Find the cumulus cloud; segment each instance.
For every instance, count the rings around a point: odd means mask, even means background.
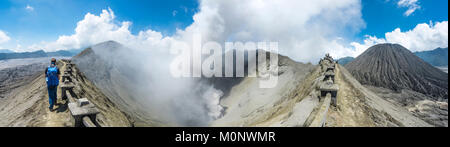
[[[431,50],[435,49],[439,47],[448,47],[448,21],[442,21],[444,22],[430,23],[431,24],[424,23],[418,24],[414,29],[402,32],[400,28],[395,29],[394,31],[385,33],[384,38],[378,38],[375,36],[369,36],[367,35],[363,43],[358,43],[354,42],[350,44],[355,48],[355,49],[351,55],[356,56],[364,52],[368,48],[376,44],[383,43],[396,43],[401,45],[405,47],[414,52],[419,51],[424,51]]]
[[[34,7],[33,7],[29,5],[28,5],[24,8],[29,11],[34,11]]]
[[[374,45],[382,43],[387,43],[385,39],[380,39],[375,36],[372,36],[366,35],[364,40],[362,44],[357,42],[353,42],[349,44],[355,49],[350,53],[349,54],[350,56],[355,57],[359,55],[365,51],[365,50]]]
[[[78,22],[75,30],[75,34],[69,35],[64,35],[59,37],[56,41],[52,42],[43,42],[29,46],[29,50],[30,49],[34,50],[43,48],[45,50],[50,51],[70,49],[77,49],[87,47],[98,43],[107,41],[112,40],[119,42],[131,47],[141,47],[145,46],[148,48],[153,47],[159,45],[164,45],[169,37],[165,37],[159,32],[151,30],[145,30],[141,31],[136,35],[132,34],[129,28],[132,23],[127,21],[125,21],[118,23],[115,22],[115,16],[114,12],[110,9],[106,10],[103,10],[99,16],[89,13],[85,15],[84,19]]]
[[[412,30],[407,31],[403,32],[398,28],[391,32],[387,33],[385,37],[388,42],[398,43],[408,48],[413,51],[419,51],[430,50],[434,49],[438,47],[448,47],[448,21],[444,21],[442,22],[438,22],[434,24],[433,23],[427,24],[425,23],[419,24]]]
[[[8,42],[10,39],[10,38],[6,33],[1,30],[0,31],[0,44]]]
[[[251,0],[247,1],[235,0],[220,1],[216,0],[208,1],[200,0],[199,10],[193,17],[194,23],[184,29],[180,29],[172,36],[163,36],[160,32],[152,30],[143,30],[136,34],[132,34],[129,28],[133,22],[116,20],[115,14],[111,9],[105,10],[99,15],[89,13],[85,15],[84,19],[78,22],[74,34],[61,36],[55,41],[31,45],[27,48],[31,50],[43,49],[50,51],[65,49],[78,49],[109,40],[114,40],[133,48],[154,48],[167,51],[175,42],[192,42],[192,34],[201,34],[203,41],[216,41],[220,43],[227,41],[278,41],[280,52],[298,61],[309,62],[315,62],[327,52],[336,57],[357,56],[369,47],[378,43],[399,43],[413,51],[431,50],[435,48],[448,46],[448,21],[440,22],[433,24],[418,24],[414,29],[405,32],[398,28],[382,37],[367,35],[362,43],[358,42],[349,42],[343,37],[356,33],[366,25],[361,17],[361,4],[359,0],[317,0],[313,1],[299,0]],[[420,8],[417,0],[399,0],[397,5],[415,9]]]
[[[399,0],[397,4],[399,7],[403,7],[408,8],[406,12],[404,12],[405,17],[406,16],[410,16],[412,14],[417,10],[421,8],[420,4],[419,6],[419,1],[417,0]]]
[[[359,0],[317,0],[313,1],[301,0],[280,0],[276,1],[268,0],[258,0],[244,1],[238,0],[216,1],[205,1],[201,0],[198,13],[193,16],[194,23],[183,30],[178,30],[176,34],[172,36],[164,36],[159,32],[151,30],[144,30],[136,34],[131,34],[129,28],[132,23],[127,21],[116,23],[114,12],[111,9],[105,10],[98,16],[89,13],[78,23],[74,34],[61,36],[54,42],[45,42],[31,46],[30,49],[42,48],[49,50],[80,48],[104,41],[113,40],[126,44],[140,44],[161,45],[166,46],[175,38],[179,41],[192,41],[192,35],[196,33],[202,35],[203,41],[216,41],[220,43],[227,41],[275,41],[279,42],[280,53],[288,55],[295,60],[302,61],[316,61],[327,52],[335,52],[339,36],[354,33],[365,27],[365,24],[361,17],[361,5]]]
[[[330,0],[318,0],[314,1],[298,0],[281,0],[277,1],[263,0],[244,1],[236,0],[229,0],[225,1],[201,1],[200,12],[194,15],[194,23],[184,30],[178,33],[187,36],[186,34],[200,33],[207,41],[212,40],[220,42],[229,41],[278,41],[281,54],[285,54],[298,61],[316,61],[327,52],[333,52],[336,50],[333,41],[345,34],[358,31],[365,26],[364,22],[361,18],[361,5],[359,0],[342,0],[338,1]]]

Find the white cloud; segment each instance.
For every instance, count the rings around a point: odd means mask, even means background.
[[[6,33],[1,30],[0,31],[0,44],[8,42],[10,39],[10,38]]]
[[[367,36],[363,44],[358,43],[354,42],[350,44],[356,49],[352,52],[353,56],[357,56],[368,48],[376,44],[381,43],[396,43],[401,45],[405,47],[414,52],[419,51],[433,50],[439,47],[448,47],[448,21],[444,21],[442,22],[438,22],[434,24],[432,23],[428,24],[424,23],[418,24],[414,29],[406,31],[407,32],[402,32],[400,28],[395,29],[394,31],[385,33],[385,38],[378,38],[374,36]]]
[[[397,4],[400,7],[405,7],[409,9],[404,13],[405,16],[409,16],[417,10],[421,8],[421,6],[419,4],[418,0],[399,0]]]
[[[231,0],[225,1],[201,1],[200,10],[194,17],[194,23],[185,30],[178,32],[184,36],[198,32],[207,40],[204,41],[213,40],[220,42],[227,41],[279,41],[280,52],[300,61],[316,61],[327,52],[333,52],[335,45],[334,40],[342,35],[357,31],[365,26],[364,22],[361,18],[361,5],[359,0],[317,0],[313,1],[299,0],[279,0],[275,1],[267,0],[255,0],[251,1]],[[353,28],[353,30],[348,30],[344,28]]]
[[[29,5],[28,5],[24,8],[29,11],[34,11],[34,7],[33,7]]]
[[[349,50],[344,52],[352,51],[339,45],[337,38],[353,33],[357,32],[366,25],[361,17],[361,5],[360,0],[317,0],[313,1],[305,0],[252,0],[244,1],[238,0],[212,1],[200,0],[199,11],[193,17],[194,23],[183,30],[178,30],[176,35],[163,37],[161,33],[151,30],[144,30],[135,35],[130,33],[129,27],[132,23],[125,21],[117,24],[113,10],[105,10],[98,16],[89,13],[78,23],[74,34],[61,36],[54,42],[44,42],[30,47],[31,49],[36,48],[43,48],[47,50],[67,49],[84,47],[104,41],[113,40],[123,43],[129,46],[144,45],[142,44],[162,47],[166,47],[175,39],[178,41],[190,41],[193,34],[198,33],[202,35],[204,41],[215,41],[219,42],[232,41],[279,41],[280,52],[289,56],[299,61],[311,61],[315,62],[327,52],[335,52],[335,48],[340,48]]]
[[[56,41],[52,42],[43,42],[39,44],[35,44],[28,47],[30,50],[43,49],[49,51],[53,51],[63,49],[77,49],[90,46],[98,43],[110,40],[114,40],[132,47],[140,47],[142,46],[151,47],[154,45],[161,45],[167,39],[171,37],[163,38],[162,33],[150,30],[140,31],[138,35],[131,34],[129,27],[132,23],[127,21],[115,23],[115,16],[113,11],[111,9],[107,10],[103,10],[101,14],[98,16],[89,13],[85,15],[84,19],[78,22],[75,30],[75,34],[71,35],[64,35],[59,37]]]
[[[159,32],[151,30],[143,30],[136,34],[132,34],[129,28],[132,23],[127,21],[120,22],[116,20],[114,13],[111,9],[105,10],[99,15],[89,13],[85,15],[84,19],[78,22],[74,34],[61,36],[55,42],[44,42],[30,46],[28,50],[44,49],[52,51],[62,49],[68,49],[81,48],[105,41],[114,40],[134,48],[149,48],[168,49],[171,44],[180,41],[191,42],[193,33],[201,33],[204,42],[209,41],[223,42],[228,41],[278,41],[281,54],[287,55],[296,60],[306,62],[315,62],[327,52],[336,57],[357,56],[371,46],[380,43],[398,43],[413,51],[431,50],[440,47],[448,47],[448,21],[440,22],[433,24],[419,24],[412,30],[402,32],[399,28],[387,33],[381,38],[367,35],[362,43],[356,42],[347,43],[343,36],[356,32],[366,26],[361,18],[361,5],[359,0],[319,0],[315,1],[297,0],[281,0],[277,1],[263,0],[242,1],[238,0],[228,0],[226,1],[200,1],[199,12],[193,16],[194,23],[183,30],[179,30],[172,36],[164,36]],[[402,0],[398,3],[405,6],[418,4],[417,0],[406,1]],[[344,28],[354,28],[350,30]]]
[[[417,25],[414,29],[409,31],[403,32],[398,28],[391,32],[386,33],[385,37],[388,42],[398,43],[413,51],[419,51],[430,50],[434,49],[438,47],[448,47],[448,21],[444,21],[442,22],[438,22],[435,24],[431,23],[431,24],[422,23]]]

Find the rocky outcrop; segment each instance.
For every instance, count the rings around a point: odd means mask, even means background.
[[[417,116],[424,119],[424,120],[433,125],[443,127],[448,127],[448,103],[446,102],[435,102],[428,100],[424,100],[419,102],[415,106],[408,109],[409,111],[414,113]]]

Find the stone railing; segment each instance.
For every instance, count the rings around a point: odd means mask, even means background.
[[[69,102],[68,107],[71,114],[75,121],[74,122],[74,126],[77,127],[100,127],[100,126],[96,121],[96,115],[100,113],[99,111],[94,104],[90,103],[90,101],[86,98],[79,98],[75,92],[73,90],[77,83],[75,79],[76,74],[74,74],[74,64],[70,62],[72,61],[70,60],[62,60],[65,65],[65,68],[64,73],[62,77],[62,83],[61,87],[62,91],[62,99],[64,100],[68,100]]]
[[[322,104],[319,108],[317,113],[312,122],[309,127],[324,127],[325,125],[328,112],[330,105],[337,106],[337,95],[339,88],[339,87],[335,82],[335,73],[336,65],[337,63],[331,58],[332,57],[328,55],[323,59],[321,59],[319,63],[322,71],[322,76],[323,78],[319,84],[319,89],[320,95],[319,97],[322,102]]]

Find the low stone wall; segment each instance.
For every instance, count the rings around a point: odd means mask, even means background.
[[[326,121],[327,116],[330,105],[337,106],[337,100],[336,100],[339,87],[335,82],[335,72],[337,67],[336,66],[337,63],[327,54],[325,58],[320,60],[319,64],[321,68],[321,72],[323,79],[322,79],[320,84],[319,85],[319,98],[322,103],[312,122],[309,126],[312,127],[325,127]]]
[[[94,104],[90,103],[88,99],[86,98],[79,98],[76,93],[74,93],[73,89],[77,83],[74,76],[76,76],[73,74],[74,68],[72,67],[76,66],[71,62],[71,60],[62,60],[65,66],[64,70],[64,74],[62,77],[62,83],[61,87],[62,91],[62,99],[67,100],[68,98],[69,102],[68,107],[71,114],[74,120],[74,126],[77,127],[101,127],[96,121],[96,115],[100,113],[99,111]]]

